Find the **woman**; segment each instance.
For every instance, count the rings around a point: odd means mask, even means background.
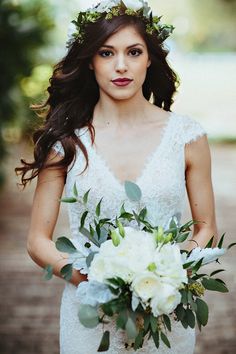
[[[185,186],[187,190],[193,218],[205,222],[195,225],[189,250],[197,245],[204,247],[211,237],[217,233],[211,177],[210,154],[206,134],[201,125],[189,117],[175,114],[170,109],[178,83],[177,76],[170,67],[166,59],[168,52],[164,47],[163,41],[172,31],[174,27],[160,24],[160,18],[153,17],[146,2],[140,1],[104,1],[96,7],[79,14],[76,24],[76,30],[68,44],[69,50],[64,59],[56,66],[48,89],[49,97],[45,105],[33,107],[38,110],[48,106],[45,124],[34,134],[35,150],[35,160],[31,163],[22,160],[24,166],[17,169],[22,175],[23,185],[38,175],[38,180],[33,203],[31,223],[28,239],[28,251],[33,260],[42,267],[52,263],[55,276],[60,276],[60,270],[68,261],[68,255],[57,250],[52,238],[59,211],[59,203],[65,184],[67,196],[72,196],[74,183],[76,183],[80,198],[91,187],[88,205],[93,214],[99,199],[103,197],[103,217],[111,217],[116,214],[123,200],[127,210],[135,208],[135,203],[127,199],[124,190],[124,180],[132,180],[141,187],[143,194],[142,202],[146,205],[150,213],[149,218],[153,223],[167,226],[170,218],[174,216],[180,221],[184,205]],[[62,298],[61,311],[60,353],[65,354],[96,354],[103,330],[102,324],[94,329],[87,329],[80,324],[77,314],[79,301],[75,296],[76,286],[82,281],[86,281],[86,276],[74,270],[71,281],[66,283]],[[170,336],[171,350],[161,345],[157,353],[194,353],[195,334],[193,329],[184,329],[181,324],[174,322]],[[82,248],[86,238],[78,233],[79,221],[83,211],[81,206],[73,204],[68,207],[72,237]],[[114,322],[108,326],[111,333],[111,344],[108,353],[125,354],[123,334],[116,331]],[[149,354],[157,352],[154,342],[150,339],[136,352]],[[24,176],[28,172],[32,172],[30,177]]]

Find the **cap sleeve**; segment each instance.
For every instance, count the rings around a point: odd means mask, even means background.
[[[56,142],[52,147],[53,150],[58,154],[62,156],[63,156],[65,155],[64,150],[64,149],[61,142],[60,141],[56,141]]]
[[[183,116],[182,125],[182,130],[183,142],[184,144],[188,144],[207,134],[206,130],[204,128],[199,122],[188,116]]]

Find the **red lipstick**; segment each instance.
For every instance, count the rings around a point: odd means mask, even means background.
[[[126,86],[132,82],[134,80],[127,78],[118,78],[111,81],[117,86]]]

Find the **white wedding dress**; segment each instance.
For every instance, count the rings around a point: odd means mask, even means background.
[[[190,117],[179,115],[171,112],[161,135],[161,140],[155,150],[148,158],[140,176],[134,182],[140,186],[142,193],[141,206],[147,205],[149,221],[155,225],[162,225],[167,226],[170,218],[175,215],[181,222],[181,215],[184,209],[185,197],[185,165],[184,146],[199,138],[206,133],[200,124]],[[106,353],[111,354],[140,353],[147,354],[193,354],[195,343],[195,330],[190,328],[184,329],[181,323],[172,320],[172,332],[167,334],[171,344],[170,350],[160,341],[160,346],[157,350],[152,339],[145,340],[143,347],[135,352],[132,348],[128,350],[124,348],[125,336],[122,330],[116,331],[115,321],[105,325],[100,324],[95,328],[91,329],[83,327],[80,323],[78,317],[78,306],[81,300],[76,297],[76,287],[70,283],[66,283],[62,298],[60,314],[60,354],[96,354],[103,333],[107,328],[110,332],[110,349]],[[95,214],[95,208],[102,196],[101,217],[112,217],[118,213],[123,202],[125,201],[125,209],[131,211],[137,207],[136,202],[131,202],[126,196],[123,184],[115,176],[102,157],[91,144],[90,135],[87,126],[77,131],[85,145],[89,155],[89,167],[83,174],[79,175],[84,167],[85,160],[82,152],[78,153],[74,166],[69,170],[65,188],[66,196],[73,196],[73,186],[76,180],[79,197],[83,196],[86,191],[91,188],[88,200],[88,205],[93,214]],[[81,203],[68,204],[71,233],[72,238],[82,247],[88,240],[78,232],[80,218],[84,210]],[[63,149],[60,143],[55,143],[54,148],[59,154],[63,154]],[[85,225],[92,220],[88,218]]]

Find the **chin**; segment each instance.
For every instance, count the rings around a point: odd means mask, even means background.
[[[115,93],[108,95],[114,100],[120,101],[123,100],[127,100],[131,99],[136,95],[137,95],[138,92],[121,92],[118,94],[113,94]]]

